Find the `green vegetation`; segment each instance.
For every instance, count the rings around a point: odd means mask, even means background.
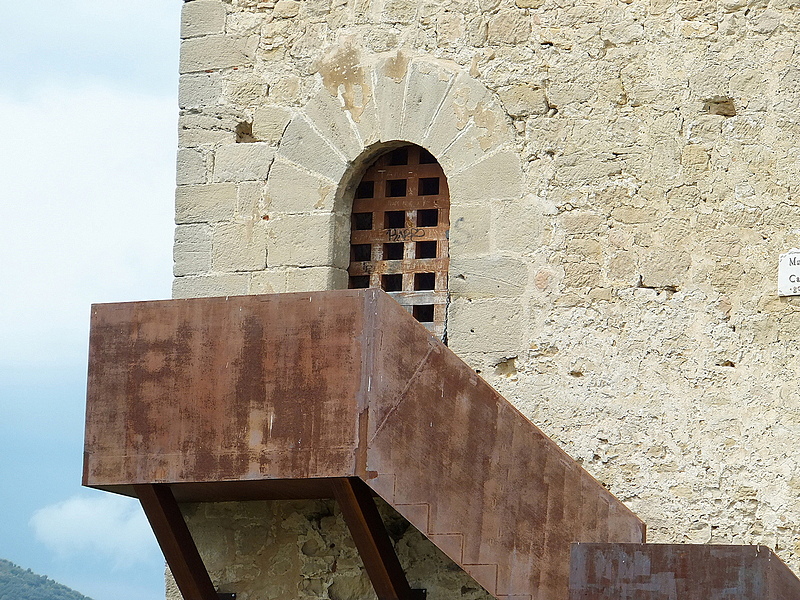
[[[34,573],[29,569],[24,569],[4,559],[0,559],[0,600],[91,600],[91,599],[73,590],[46,577]]]

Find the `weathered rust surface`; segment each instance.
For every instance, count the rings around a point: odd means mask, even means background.
[[[264,479],[300,479],[353,475],[357,433],[355,419],[360,388],[364,300],[356,291],[339,294],[295,294],[128,303],[93,306],[90,342],[84,484],[101,487],[135,483],[198,482]]]
[[[572,549],[572,559],[570,581],[570,600],[797,600],[800,596],[800,581],[768,547],[761,546],[639,544],[575,544]]]
[[[334,478],[358,476],[499,599],[567,600],[571,542],[644,542],[644,524],[386,294],[372,289],[328,292],[101,305],[93,308],[84,471],[85,485],[130,494],[132,484],[169,483],[178,501],[267,497],[317,497],[334,492]]]
[[[569,544],[578,541],[644,541],[644,524],[445,346],[432,338],[418,335],[415,329],[393,325],[403,321],[403,309],[381,294],[377,299],[375,343],[371,372],[373,376],[368,434],[367,483],[497,598],[565,598],[569,569]]]

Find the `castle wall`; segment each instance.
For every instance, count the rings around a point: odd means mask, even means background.
[[[797,299],[777,297],[777,255],[800,244],[797,137],[800,133],[800,70],[795,53],[800,13],[797,0],[592,0],[277,0],[190,0],[183,10],[174,296],[183,297],[346,288],[351,190],[371,158],[394,140],[416,143],[430,150],[444,167],[451,190],[449,346],[644,520],[652,542],[758,543],[770,546],[796,570],[800,565],[800,460],[793,446],[800,432],[797,335],[800,319]],[[201,550],[223,520],[192,520]],[[263,559],[243,553],[242,564]]]

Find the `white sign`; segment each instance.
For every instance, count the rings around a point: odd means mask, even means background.
[[[790,249],[786,254],[781,254],[779,260],[778,283],[778,296],[791,296],[800,295],[800,249]]]

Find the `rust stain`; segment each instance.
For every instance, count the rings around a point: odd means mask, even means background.
[[[656,600],[705,600],[709,598],[724,598],[728,600],[784,600],[800,597],[800,581],[770,549],[764,546],[661,544],[582,543],[573,545],[571,559],[570,600],[615,600],[622,598]]]
[[[644,541],[643,523],[392,299],[378,289],[325,292],[98,305],[93,308],[86,430],[84,484],[129,495],[141,484],[169,483],[179,501],[193,501],[330,496],[334,479],[359,477],[390,503],[495,596],[567,599],[571,541]]]
[[[385,63],[383,71],[386,76],[398,83],[406,77],[410,60],[408,56],[400,49],[398,49],[394,56],[388,58]]]
[[[372,88],[368,81],[368,74],[361,62],[361,51],[352,38],[347,38],[338,46],[321,60],[318,66],[318,71],[322,78],[324,86],[333,97],[341,97],[345,109],[349,111],[354,121],[359,122],[365,108],[372,96]]]

